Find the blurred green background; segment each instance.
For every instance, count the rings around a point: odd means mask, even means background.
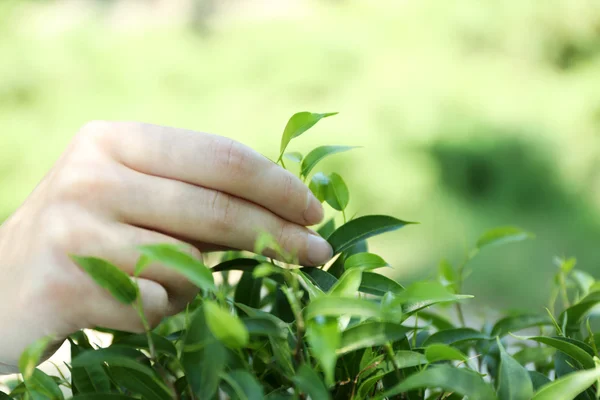
[[[554,256],[577,256],[580,267],[600,278],[600,28],[600,3],[596,0],[301,0],[294,0],[13,1],[0,2],[0,220],[13,212],[42,178],[82,124],[91,119],[135,120],[212,132],[240,140],[272,158],[277,156],[280,134],[289,116],[298,111],[341,112],[293,143],[291,148],[305,153],[320,143],[364,146],[359,150],[330,159],[324,168],[342,172],[351,189],[351,212],[388,214],[422,223],[374,240],[371,246],[394,266],[393,274],[403,282],[432,275],[443,257],[457,264],[481,232],[498,225],[515,225],[538,234],[536,240],[487,251],[477,259],[465,292],[476,295],[482,307],[539,309],[543,306],[555,271]]]

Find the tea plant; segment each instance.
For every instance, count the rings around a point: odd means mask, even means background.
[[[71,349],[70,377],[48,375],[36,367],[49,339],[34,344],[23,354],[20,364],[22,379],[11,383],[11,391],[0,398],[29,399],[64,399],[63,387],[77,399],[255,399],[409,399],[536,400],[595,399],[599,396],[600,363],[598,356],[599,333],[593,333],[590,320],[594,307],[600,303],[600,285],[590,275],[574,269],[574,259],[557,260],[556,286],[547,309],[534,313],[511,313],[491,324],[467,323],[461,305],[473,297],[462,293],[463,282],[471,271],[471,261],[487,248],[530,238],[531,234],[512,227],[495,229],[484,234],[457,267],[443,260],[437,279],[412,283],[405,287],[375,270],[390,267],[383,258],[368,251],[367,239],[412,224],[383,214],[351,217],[346,213],[350,198],[348,188],[340,174],[314,172],[323,158],[352,149],[346,146],[321,146],[306,155],[286,151],[291,141],[331,114],[295,113],[284,129],[277,163],[292,165],[318,198],[341,213],[342,224],[337,227],[333,218],[321,226],[318,232],[329,241],[337,257],[322,267],[298,267],[294,254],[285,251],[268,235],[261,235],[256,244],[255,254],[263,254],[268,249],[278,260],[236,252],[225,253],[221,261],[211,268],[178,247],[167,245],[140,246],[140,258],[133,279],[105,260],[73,255],[73,260],[118,300],[135,307],[147,328],[145,335],[98,329],[113,336],[111,345],[103,349],[93,344],[83,331],[69,337]],[[183,313],[167,319],[152,331],[146,322],[135,279],[150,261],[157,261],[180,272],[199,287],[199,294]],[[537,333],[532,336],[518,336],[514,333],[530,329]],[[241,271],[241,279],[231,283],[231,271]],[[458,321],[449,317],[453,308]]]

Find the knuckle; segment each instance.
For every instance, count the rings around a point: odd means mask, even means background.
[[[65,168],[62,172],[56,179],[54,186],[58,199],[65,201],[74,201],[80,203],[86,202],[99,196],[99,195],[108,191],[114,186],[114,181],[110,173],[94,164],[88,165],[87,164],[73,163],[69,168]]]
[[[220,144],[219,144],[215,155],[216,159],[216,168],[225,170],[232,178],[241,178],[249,172],[251,168],[247,152],[241,144],[233,140],[227,139]]]
[[[281,195],[281,199],[284,204],[289,204],[289,202],[293,201],[295,196],[295,179],[290,173],[286,173],[283,178]]]
[[[76,140],[79,142],[86,142],[91,141],[95,142],[106,139],[106,137],[112,130],[114,123],[108,121],[98,120],[94,120],[86,123],[82,126],[76,136]]]
[[[216,228],[223,232],[229,232],[235,229],[235,208],[231,196],[219,191],[215,191],[211,203],[211,209]]]

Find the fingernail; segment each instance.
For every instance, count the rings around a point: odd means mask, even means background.
[[[321,204],[312,193],[311,190],[307,192],[306,206],[304,214],[305,221],[311,225],[317,224],[317,223],[321,222],[324,216],[324,212],[323,208]]]
[[[313,234],[308,234],[308,240],[307,257],[310,262],[314,265],[320,265],[324,264],[328,261],[333,257],[333,251],[331,247],[327,241],[321,237]]]

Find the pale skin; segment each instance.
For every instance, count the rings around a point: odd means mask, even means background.
[[[134,309],[120,303],[99,287],[69,258],[70,254],[99,257],[108,260],[132,276],[139,253],[135,247],[144,244],[166,243],[183,244],[198,258],[202,252],[231,248],[251,251],[260,232],[269,232],[288,252],[294,252],[302,265],[320,265],[332,258],[332,251],[327,242],[307,228],[323,220],[323,210],[320,203],[297,177],[246,146],[224,137],[191,131],[130,122],[110,122],[98,121],[85,124],[56,164],[24,203],[0,228],[0,314],[2,321],[0,344],[0,373],[15,372],[21,352],[31,343],[47,335],[54,335],[59,343],[76,330],[98,326],[133,332],[143,332],[143,326]],[[155,263],[146,268],[138,281],[146,315],[151,325],[155,326],[165,317],[181,311],[198,293],[198,289],[175,271]]]

